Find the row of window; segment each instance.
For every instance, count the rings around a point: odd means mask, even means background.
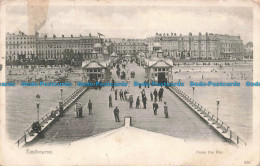
[[[146,48],[147,47],[122,47],[118,46],[117,49],[141,49],[142,50]]]
[[[18,45],[16,45],[16,48],[34,48],[34,45],[29,45],[31,46],[26,47],[26,45],[18,47],[20,46]],[[11,46],[8,46],[7,44],[6,48],[8,49],[8,48],[10,49],[14,48],[15,50],[15,45]]]
[[[142,50],[118,50],[115,52],[120,53],[136,53],[140,51],[144,51]]]
[[[25,38],[27,37],[21,38],[23,37],[20,38],[16,37],[18,38],[15,37],[11,38],[6,38],[6,40],[10,39],[8,40],[13,40],[17,39],[18,41],[18,39],[23,40],[21,39],[27,40],[34,39],[36,39],[31,37]]]
[[[134,46],[140,45],[144,45],[144,43],[118,43],[118,45],[122,45],[127,46],[131,45]]]
[[[77,48],[77,47],[81,48],[79,47],[83,48],[86,47],[84,48],[88,48],[92,47],[92,45],[88,45],[84,44],[85,45],[81,44],[83,45],[37,45],[37,48]]]
[[[44,54],[50,53],[48,54],[53,53],[62,53],[65,51],[63,50],[37,50],[37,52],[36,50],[37,54],[43,54],[46,53]],[[90,53],[94,50],[92,49],[86,49],[84,50],[72,50],[74,54],[75,53]]]
[[[6,51],[6,55],[16,55],[16,53],[19,54],[23,54],[28,55],[35,54],[35,52],[33,51],[24,51],[26,50],[22,51],[21,50],[17,51],[8,51],[10,52]]]
[[[87,69],[84,71],[89,72],[101,72],[101,69]]]
[[[158,76],[158,73],[153,73],[150,75],[154,76]],[[168,75],[168,73],[165,74]]]
[[[6,44],[13,44],[17,43],[18,45],[18,43],[21,44],[34,44],[34,41],[28,41],[20,42],[16,41],[16,42],[15,41],[11,42],[10,40],[10,42],[6,41]]]
[[[158,68],[154,68],[154,71],[167,71],[167,69],[170,71],[170,68]]]

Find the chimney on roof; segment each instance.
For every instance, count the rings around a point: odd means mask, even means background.
[[[73,35],[71,33],[71,38],[73,38]]]
[[[171,36],[173,36],[173,33],[171,31]]]
[[[192,36],[192,33],[190,31],[189,36]]]
[[[91,37],[91,33],[89,33],[90,38]]]
[[[176,36],[176,33],[174,33],[174,36]]]
[[[201,32],[199,32],[199,36],[201,36]]]
[[[53,34],[53,38],[56,38],[56,36],[57,35]]]

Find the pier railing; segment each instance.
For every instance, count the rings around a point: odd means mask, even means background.
[[[52,110],[42,117],[39,121],[39,123],[42,129],[41,130],[41,131],[45,129],[53,120],[61,114],[59,107],[56,107],[56,108]],[[38,133],[33,130],[32,125],[27,129],[26,129],[23,136],[14,143],[19,147],[21,147],[35,138],[38,134]],[[75,91],[67,98],[63,101],[63,111],[64,111],[88,88],[84,87],[80,87]]]
[[[169,89],[173,92],[183,101],[194,111],[203,119],[212,127],[222,136],[227,140],[239,146],[243,145],[244,147],[246,144],[246,142],[233,132],[227,124],[222,121],[216,116],[204,108],[198,103],[193,99],[186,94],[177,87],[170,87]]]

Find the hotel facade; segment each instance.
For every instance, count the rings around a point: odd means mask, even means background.
[[[106,46],[111,44],[108,42],[105,43],[103,39],[96,36],[88,35],[90,36],[84,36],[74,37],[72,34],[70,37],[66,37],[63,35],[60,37],[56,37],[56,35],[49,37],[46,35],[40,37],[38,33],[35,33],[35,35],[28,35],[22,32],[17,33],[19,34],[13,34],[7,33],[6,38],[6,60],[11,61],[23,59],[29,59],[31,60],[36,58],[40,60],[59,60],[63,59],[65,54],[69,52],[82,55],[82,60],[91,59],[92,53],[95,49],[98,53],[103,53],[104,50],[111,52],[111,48]]]
[[[153,51],[153,47],[155,43],[160,43],[163,52],[168,55],[176,59],[241,59],[244,54],[243,42],[240,38],[240,36],[221,35],[217,34],[207,33],[203,34],[199,33],[198,35],[193,35],[190,32],[189,35],[183,35],[181,34],[177,36],[176,33],[167,34],[169,33],[160,34],[156,33],[154,37],[147,38],[148,51],[150,55]]]
[[[60,38],[55,35],[48,37],[47,35],[41,36],[37,33],[34,35],[28,35],[20,31],[18,34],[13,34],[7,33],[6,38],[6,60],[10,62],[12,61],[24,59],[31,60],[35,59],[42,60],[63,60],[65,54],[69,55],[73,54],[79,56],[81,60],[91,59],[92,52],[95,51],[99,54],[106,54],[107,59],[114,52],[119,55],[138,55],[139,53],[143,53],[147,55],[152,54],[154,45],[160,45],[161,48],[164,54],[175,59],[243,59],[245,52],[242,39],[238,36],[224,35],[208,33],[195,35],[190,34],[186,35],[176,35],[176,33],[167,34],[169,33],[160,34],[156,33],[155,36],[144,39],[124,39],[121,41],[116,43],[110,40],[104,41],[104,39],[99,36],[93,36],[90,34],[87,36],[81,36],[75,37],[72,35],[66,38],[63,34]]]

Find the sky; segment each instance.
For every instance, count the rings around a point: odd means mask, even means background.
[[[200,31],[203,34],[207,33],[221,34],[240,35],[244,43],[248,42],[253,40],[253,11],[251,7],[217,7],[209,6],[211,7],[167,6],[96,6],[76,5],[64,6],[50,5],[43,10],[41,6],[34,9],[28,9],[28,5],[22,4],[18,5],[11,5],[6,7],[6,31],[12,33],[20,31],[27,33],[33,33],[37,30],[41,34],[61,36],[63,33],[66,37],[72,34],[75,36],[92,34],[97,36],[97,32],[104,34],[106,38],[144,38],[154,36],[156,32],[161,33],[175,33],[178,35],[187,35],[190,31],[193,35],[197,35]],[[32,26],[28,26],[28,25],[36,24]]]

